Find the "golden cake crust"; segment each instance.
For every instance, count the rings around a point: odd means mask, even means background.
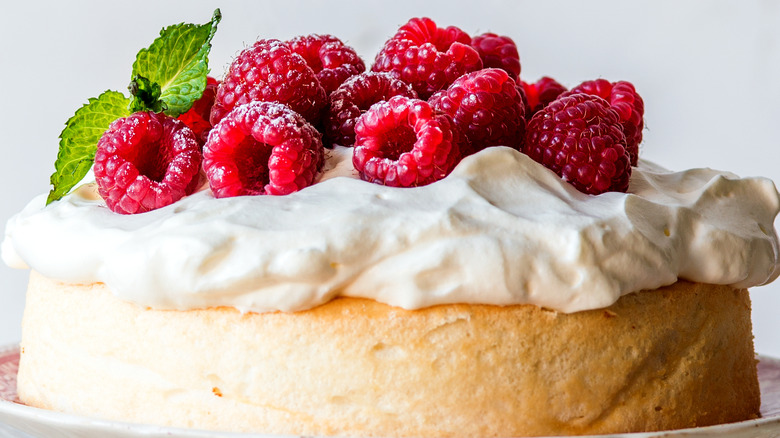
[[[117,300],[103,284],[77,285],[56,282],[33,272],[27,296],[18,387],[21,401],[38,407],[117,420],[182,427],[289,434],[438,437],[564,435],[663,430],[744,420],[758,416],[760,401],[751,329],[748,291],[680,281],[668,287],[626,295],[610,308],[566,314],[531,306],[445,305],[410,311],[364,299],[340,298],[310,310],[296,313],[243,314],[230,308],[184,311],[153,310]]]

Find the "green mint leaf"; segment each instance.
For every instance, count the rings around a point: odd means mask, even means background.
[[[160,99],[161,95],[161,88],[158,83],[149,81],[148,79],[139,75],[133,77],[128,89],[133,97],[129,105],[130,112],[148,111],[161,112],[167,109],[167,105]]]
[[[67,121],[66,126],[60,135],[59,151],[55,166],[55,171],[51,176],[50,181],[53,187],[48,196],[46,205],[61,198],[71,190],[86,175],[94,161],[98,141],[112,122],[121,117],[126,117],[131,113],[128,109],[129,100],[121,93],[114,91],[106,91],[97,98],[92,98],[83,106]]]
[[[194,102],[201,97],[207,83],[208,65],[208,55],[211,48],[211,42],[221,18],[221,12],[217,8],[210,22],[203,25],[185,24],[172,25],[162,30],[159,37],[148,48],[140,50],[133,65],[132,77],[141,76],[160,86],[161,92],[160,98],[166,106],[165,114],[175,117],[189,110]]]

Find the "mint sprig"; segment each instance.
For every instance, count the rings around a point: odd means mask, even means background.
[[[70,118],[60,136],[59,150],[54,172],[49,179],[53,187],[48,195],[46,204],[61,199],[86,175],[93,163],[99,139],[113,121],[137,111],[163,112],[172,117],[176,117],[190,109],[193,103],[202,96],[207,83],[208,59],[212,40],[221,17],[221,11],[216,9],[210,22],[203,25],[179,24],[162,29],[158,38],[147,48],[140,50],[133,65],[130,88],[131,99],[116,91],[106,91],[97,98],[92,98]]]
[[[138,77],[146,78],[152,85],[157,83],[161,92],[159,99],[163,104],[165,114],[176,117],[190,109],[192,105],[202,94],[206,87],[208,68],[208,57],[211,47],[211,42],[221,18],[221,13],[218,8],[214,13],[211,21],[203,25],[181,24],[170,26],[162,30],[160,36],[148,48],[140,50],[133,65],[132,77],[134,83]],[[133,102],[134,107],[143,107],[135,103],[140,99],[137,95]],[[147,109],[153,109],[154,104]]]
[[[133,97],[129,105],[129,111],[134,112],[149,110],[159,113],[167,109],[167,105],[160,99],[161,93],[161,87],[157,83],[139,75],[133,77],[128,89]]]
[[[83,106],[66,122],[66,126],[60,135],[59,151],[55,166],[55,171],[51,176],[50,181],[54,188],[50,192],[47,198],[47,204],[59,199],[70,191],[86,175],[93,163],[98,140],[114,120],[129,115],[128,106],[129,100],[121,93],[108,90],[96,98],[92,98]]]

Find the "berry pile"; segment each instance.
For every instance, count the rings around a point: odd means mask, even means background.
[[[593,195],[609,191],[627,191],[632,167],[637,165],[643,126],[644,102],[630,82],[599,79],[583,82],[569,90],[549,76],[532,83],[522,80],[519,51],[512,38],[488,32],[473,37],[456,26],[440,27],[430,18],[412,18],[384,43],[369,70],[355,51],[333,35],[304,35],[287,40],[261,39],[239,53],[220,81],[206,76],[207,69],[182,71],[180,80],[200,84],[196,95],[171,95],[174,90],[190,90],[192,86],[164,89],[179,78],[146,78],[143,73],[160,70],[142,64],[154,58],[163,63],[165,50],[186,60],[186,47],[202,45],[196,54],[205,64],[210,42],[221,16],[217,10],[211,23],[202,26],[201,40],[183,42],[183,47],[159,48],[161,42],[139,52],[130,89],[134,96],[127,106],[135,113],[112,122],[98,143],[93,162],[99,190],[110,209],[122,213],[138,213],[168,205],[196,190],[206,178],[214,196],[285,195],[312,185],[323,165],[326,147],[353,147],[353,168],[365,181],[397,187],[410,187],[429,184],[446,177],[463,158],[492,146],[508,146],[521,152],[553,171],[581,192]],[[124,101],[114,94],[94,100],[79,112],[122,115],[126,110],[108,100]],[[79,111],[62,135],[78,131]]]

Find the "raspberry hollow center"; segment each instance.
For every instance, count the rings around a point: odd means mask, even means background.
[[[125,157],[128,161],[132,162],[141,175],[143,175],[155,182],[162,182],[167,172],[168,164],[171,160],[172,154],[172,146],[169,141],[165,141],[159,138],[149,138],[147,142],[142,142],[138,147],[130,152],[134,152],[133,157]]]
[[[396,126],[388,130],[384,135],[383,157],[394,161],[398,160],[401,154],[412,151],[417,138],[416,134],[412,127],[405,125]]]
[[[239,172],[239,178],[242,185],[249,193],[263,193],[265,185],[268,184],[270,179],[268,167],[268,163],[273,149],[272,146],[257,141],[251,136],[247,136],[236,146],[235,153],[235,162]]]

